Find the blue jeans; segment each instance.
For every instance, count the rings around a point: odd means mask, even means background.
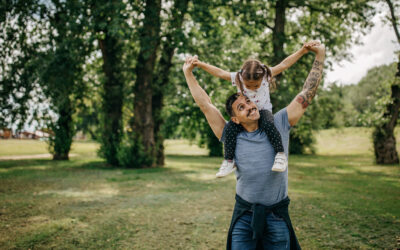
[[[264,249],[290,249],[290,235],[289,230],[284,220],[273,213],[269,213],[266,217],[266,222],[267,228],[264,237],[262,238],[262,242]],[[232,235],[232,250],[241,250],[256,249],[257,240],[253,240],[253,232],[251,226],[252,212],[247,212],[239,218],[236,222],[233,228]]]

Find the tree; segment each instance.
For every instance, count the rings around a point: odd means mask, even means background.
[[[41,33],[45,31],[46,22],[44,18],[47,7],[37,1],[33,0],[31,1],[7,1],[0,9],[0,74],[0,126],[6,126],[17,125],[20,129],[24,123],[35,118],[29,116],[32,111],[32,96],[36,96],[38,102],[43,101],[43,96],[38,81],[37,61],[39,48],[42,41]],[[30,39],[35,36],[38,39]]]
[[[102,100],[101,110],[102,108],[101,121],[101,136],[100,140],[101,144],[100,153],[106,160],[110,164],[115,166],[119,165],[118,156],[118,152],[123,134],[122,121],[122,111],[124,96],[123,94],[125,81],[124,74],[125,73],[123,55],[124,57],[124,42],[129,33],[129,27],[126,22],[127,18],[126,13],[126,5],[121,1],[90,1],[89,7],[92,14],[91,22],[93,35],[96,39],[102,55],[102,69],[104,77],[102,81],[103,84],[101,92]]]
[[[157,54],[159,47],[161,38],[160,35],[161,21],[160,17],[161,7],[161,0],[147,0],[144,13],[143,25],[140,29],[140,50],[135,71],[136,75],[136,81],[134,87],[135,98],[134,101],[134,121],[133,126],[135,138],[133,139],[143,146],[143,154],[147,159],[143,160],[144,166],[148,167],[153,165],[155,158],[155,141],[154,130],[153,107],[152,103],[153,93],[154,69],[156,64]]]
[[[188,89],[182,73],[181,62],[186,54],[195,55],[199,55],[200,59],[206,62],[228,70],[238,68],[242,62],[243,58],[246,58],[254,52],[255,42],[246,35],[243,35],[241,31],[237,26],[232,10],[220,1],[195,1],[188,9],[188,19],[191,21],[185,22],[183,29],[185,38],[178,50],[178,57],[174,57],[175,61],[173,71],[170,78],[170,85],[175,87],[174,91],[168,94],[165,99],[166,103],[164,111],[167,117],[164,129],[169,136],[185,137],[193,140],[197,140],[200,145],[208,147],[210,156],[222,156],[222,145],[211,131],[204,116],[197,105],[193,101]],[[227,96],[235,90],[229,82],[218,79],[201,70],[195,70],[195,74],[199,76],[198,78],[200,82],[209,94],[215,104],[219,109],[224,110],[224,106]],[[250,49],[238,49],[242,47]]]
[[[47,119],[47,125],[53,133],[50,139],[49,148],[54,160],[67,160],[74,133],[72,116],[75,111],[75,104],[78,97],[84,91],[82,79],[82,67],[87,53],[83,37],[85,33],[85,14],[82,10],[82,3],[74,1],[62,1],[52,0],[44,3],[40,1],[19,1],[9,2],[2,20],[3,31],[1,39],[4,43],[4,57],[5,61],[2,65],[2,80],[5,86],[2,90],[2,101],[1,105],[6,116],[10,117],[10,123],[18,122],[21,126],[30,112],[32,119],[42,119],[45,114],[39,114],[38,108],[31,105],[43,102],[54,114],[52,119]]]
[[[399,60],[397,64],[397,71],[390,87],[391,92],[390,97],[383,110],[384,110],[381,120],[381,122],[377,122],[373,135],[374,150],[376,162],[379,164],[399,164],[399,159],[398,154],[396,150],[396,140],[394,136],[394,129],[396,125],[399,115],[400,105],[400,55]],[[397,18],[395,14],[395,7],[391,1],[392,0],[386,0],[390,11],[390,15],[389,19],[393,27],[397,40],[397,41],[400,46],[400,35],[398,29],[398,23]]]
[[[86,33],[86,16],[82,9],[84,7],[80,2],[74,1],[64,1],[53,0],[49,5],[48,17],[50,26],[49,33],[49,40],[46,45],[51,48],[44,53],[40,57],[44,62],[42,67],[39,66],[41,82],[45,94],[50,100],[51,108],[57,115],[56,121],[50,123],[50,128],[54,135],[50,137],[50,151],[53,155],[53,160],[68,160],[73,136],[75,132],[74,127],[73,115],[75,112],[79,97],[85,89],[83,79],[83,71],[82,67],[88,54],[90,45],[87,44],[84,36]]]
[[[119,159],[122,165],[128,167],[150,167],[164,164],[163,132],[161,128],[165,117],[162,112],[164,104],[164,97],[170,90],[169,82],[170,70],[173,65],[172,61],[176,50],[183,38],[183,34],[181,28],[188,5],[189,0],[175,0],[170,7],[162,8],[160,0],[147,0],[142,10],[143,17],[142,24],[137,25],[138,35],[138,47],[140,48],[137,54],[134,70],[135,74],[135,79],[133,87],[131,91],[134,95],[133,106],[133,119],[128,123],[129,128],[120,148]]]
[[[261,49],[259,56],[261,60],[267,62],[271,65],[275,65],[282,61],[289,53],[293,52],[304,39],[320,39],[327,47],[327,58],[344,59],[348,58],[346,51],[350,44],[357,41],[354,31],[367,29],[371,25],[368,20],[374,12],[369,0],[355,1],[339,1],[335,0],[325,1],[323,8],[318,1],[301,1],[278,0],[269,2],[261,1],[250,1],[243,3],[231,3],[237,16],[243,16],[242,29],[250,31],[253,37],[258,37]],[[270,97],[276,111],[286,106],[298,92],[307,76],[308,68],[312,61],[312,57],[307,55],[289,70],[285,71],[282,75],[277,77],[279,84],[277,94]],[[309,118],[313,115],[308,112],[298,125],[304,127],[300,129],[292,129],[290,153],[302,153],[314,140],[311,133],[305,131],[311,130],[315,127]]]
[[[300,48],[301,43],[309,39],[320,39],[327,47],[328,58],[341,59],[349,58],[346,48],[357,42],[356,31],[364,31],[372,25],[368,21],[374,12],[373,7],[368,3],[372,1],[327,1],[322,8],[318,2],[308,1],[291,1],[287,0],[267,1],[216,1],[203,5],[197,2],[193,5],[194,14],[190,16],[193,22],[187,25],[189,39],[186,49],[182,53],[196,54],[202,60],[226,70],[235,71],[239,69],[244,60],[250,57],[259,59],[268,65],[275,65],[291,53]],[[297,63],[278,77],[278,90],[271,97],[275,112],[288,104],[298,92],[307,76],[308,71],[313,59],[311,55],[306,55]],[[291,153],[303,153],[313,142],[312,130],[320,126],[311,120],[315,115],[311,113],[319,109],[310,108],[299,124],[291,131]],[[213,101],[222,109],[226,96],[236,90],[225,82],[198,71],[198,78],[210,94]],[[193,122],[186,119],[183,103],[177,110],[182,112],[183,118],[179,120],[184,128],[180,131],[188,129]],[[203,142],[207,141],[208,132],[201,130],[201,125],[192,127],[195,131],[199,132]],[[195,105],[188,103],[181,97],[186,109],[194,110]],[[181,91],[180,95],[187,94],[183,84]],[[172,80],[177,83],[181,81],[177,76]],[[206,122],[202,118],[199,122]]]
[[[154,127],[156,164],[159,165],[164,165],[164,136],[161,128],[164,122],[165,117],[162,113],[164,104],[164,98],[171,90],[170,79],[169,77],[172,66],[172,60],[176,50],[183,39],[182,27],[185,14],[187,11],[189,0],[176,0],[171,11],[170,17],[165,28],[164,34],[161,35],[166,39],[161,44],[161,56],[155,71],[155,77],[153,87],[152,104]]]

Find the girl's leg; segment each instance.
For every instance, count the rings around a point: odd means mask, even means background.
[[[276,153],[280,152],[284,152],[281,136],[279,132],[276,128],[274,124],[274,118],[271,112],[267,110],[260,110],[260,114],[259,125],[261,129],[265,132],[270,142]]]
[[[236,144],[236,138],[239,133],[243,131],[243,127],[242,126],[231,121],[229,121],[226,128],[225,132],[224,151],[224,159],[227,160],[233,160],[235,154]]]

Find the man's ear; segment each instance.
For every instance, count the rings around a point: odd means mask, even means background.
[[[231,117],[231,119],[234,123],[239,124],[239,121],[237,117]]]

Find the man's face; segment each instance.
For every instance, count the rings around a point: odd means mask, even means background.
[[[248,98],[242,95],[235,100],[235,101],[232,105],[233,111],[235,115],[235,116],[232,117],[232,121],[238,124],[246,124],[253,123],[258,121],[260,117],[259,111],[256,105]]]

